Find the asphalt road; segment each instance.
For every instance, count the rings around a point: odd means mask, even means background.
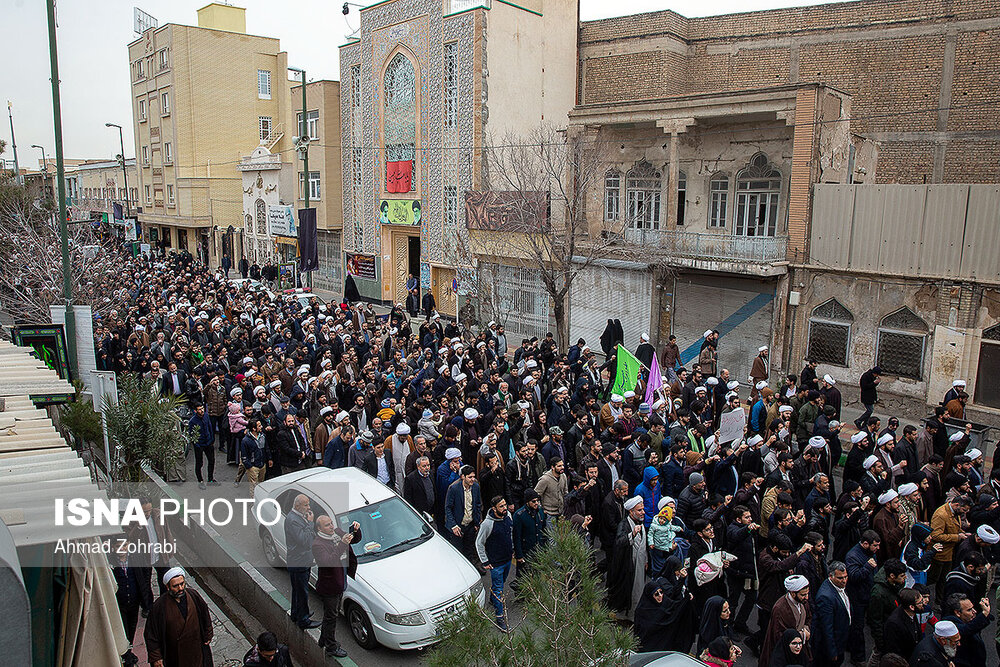
[[[363,649],[355,641],[345,620],[342,616],[338,621],[337,637],[354,662],[363,667],[383,667],[421,664],[427,650],[397,651],[380,646],[370,651]],[[243,529],[234,522],[229,527],[218,528],[219,533],[254,564],[263,576],[288,599],[292,596],[287,572],[267,565],[255,529]],[[170,484],[183,496],[191,498],[223,498],[232,499],[249,497],[249,487],[245,479],[238,488],[233,486],[237,467],[225,464],[225,454],[217,454],[216,477],[221,485],[201,491],[194,480],[193,455],[188,459],[188,482]],[[997,629],[995,620],[981,634],[986,644],[988,660],[986,664],[1000,665],[996,643]],[[757,664],[757,660],[741,641],[737,643],[743,648],[743,656],[735,662],[737,667],[749,667]],[[320,601],[316,595],[310,592],[310,608],[318,621],[322,615]],[[514,623],[520,617],[519,610],[514,606],[508,610]],[[749,624],[751,628],[756,627],[756,612],[753,612]],[[841,488],[842,480],[838,470],[837,488]],[[489,591],[489,578],[484,576],[484,583]],[[991,594],[991,601],[997,599]],[[870,636],[867,644],[870,650]]]

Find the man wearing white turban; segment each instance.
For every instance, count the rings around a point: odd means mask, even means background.
[[[772,652],[786,630],[791,629],[798,630],[803,636],[805,647],[809,647],[809,636],[811,620],[809,579],[802,575],[793,575],[785,578],[784,585],[786,592],[772,607],[771,614],[761,647],[759,667],[769,667]]]
[[[611,555],[611,562],[608,570],[609,606],[623,619],[632,620],[635,608],[644,589],[647,557],[644,504],[640,496],[635,496],[625,502],[626,517],[619,524]]]

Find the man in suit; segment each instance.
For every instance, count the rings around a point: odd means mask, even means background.
[[[165,396],[175,395],[186,399],[185,389],[187,378],[186,372],[180,369],[175,361],[169,361],[167,372],[163,375],[161,389],[161,394]]]
[[[482,503],[479,484],[476,480],[475,469],[470,465],[464,465],[459,471],[459,479],[453,482],[447,489],[445,504],[445,527],[448,532],[447,535],[455,547],[473,563],[478,564],[478,556],[475,549],[475,540],[482,516]],[[470,497],[466,504],[466,496]]]
[[[843,663],[850,629],[852,613],[846,591],[848,579],[847,567],[843,562],[835,561],[830,566],[830,577],[821,584],[814,603],[812,638],[815,664],[819,667],[838,667]]]
[[[313,514],[308,497],[300,493],[294,500],[293,507],[285,517],[284,526],[285,543],[287,552],[286,561],[292,589],[290,614],[293,621],[302,629],[309,629],[319,627],[321,623],[310,618],[311,614],[308,607],[308,586],[310,571],[313,561],[312,547],[316,537]]]
[[[408,502],[419,512],[433,515],[435,502],[434,482],[430,475],[431,464],[428,456],[420,456],[416,461],[416,468],[404,478],[402,493],[404,499]]]

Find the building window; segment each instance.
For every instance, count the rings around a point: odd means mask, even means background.
[[[457,226],[458,222],[458,189],[456,185],[448,185],[444,187],[444,220],[446,228],[452,228]]]
[[[308,111],[306,120],[308,137],[312,140],[318,140],[319,136],[318,129],[319,111]],[[300,133],[302,122],[302,113],[298,112],[296,115],[296,131]]]
[[[996,408],[1000,408],[1000,384],[992,380],[1000,373],[1000,324],[983,330],[979,352],[975,387],[974,402],[978,405]]]
[[[170,100],[168,91],[161,94],[161,112],[163,116],[169,115],[170,111]]]
[[[809,322],[807,357],[813,359],[817,362],[846,367],[849,366],[848,355],[852,325],[855,317],[836,299],[831,299],[813,309]]]
[[[384,89],[385,104],[384,113],[384,125],[386,174],[385,189],[389,192],[400,193],[413,191],[413,166],[415,157],[416,120],[416,92],[415,71],[412,63],[403,53],[397,53],[390,62],[385,72]]]
[[[271,139],[272,127],[272,117],[266,116],[259,116],[259,132],[260,142],[268,141]]]
[[[159,70],[166,70],[169,66],[167,49],[162,49],[158,52],[159,58]]]
[[[146,106],[146,100],[138,100],[138,111],[139,121],[143,122],[147,119]]]
[[[136,188],[130,188],[130,201],[138,201],[138,189]]]
[[[148,146],[142,146],[141,149],[142,162],[144,166],[149,166],[149,159]]]
[[[724,174],[716,174],[711,177],[710,187],[709,227],[722,228],[726,226],[728,215],[728,197],[729,183],[728,176]]]
[[[661,178],[661,173],[647,162],[643,161],[637,165],[626,174],[626,201],[628,221],[630,226],[636,229],[659,229],[660,218]]]
[[[444,45],[444,125],[449,128],[458,127],[458,122],[458,47],[457,42],[451,42]]]
[[[311,200],[317,200],[321,198],[320,177],[320,171],[309,171],[309,196]],[[304,172],[299,172],[299,199],[304,199],[303,188]]]
[[[177,234],[178,250],[183,251],[188,250],[187,235],[187,230],[183,229],[178,229]]]
[[[926,323],[909,308],[904,307],[884,317],[879,326],[876,357],[876,363],[885,374],[918,380],[922,379],[922,370],[928,329]]]
[[[151,185],[145,185],[144,188],[145,200],[147,204],[152,203]]]
[[[606,172],[604,186],[604,219],[607,221],[618,221],[620,217],[621,172],[616,169],[613,169]]]
[[[360,189],[362,186],[362,150],[360,147],[352,148],[352,183],[354,187]]]
[[[173,160],[172,155],[172,148],[170,142],[165,142],[163,145],[163,163],[167,165],[172,164]]]
[[[250,214],[246,214],[245,219],[245,232],[251,234],[253,233],[253,218]]]
[[[174,186],[171,184],[167,184],[166,187],[167,201],[168,205],[173,206],[175,202]]]
[[[143,62],[143,58],[139,58],[134,64],[135,73],[135,77],[137,80],[141,79],[145,77]]]
[[[758,153],[751,160],[746,167],[737,174],[736,236],[774,236],[777,224],[781,178],[781,173],[770,164],[766,155]]]
[[[356,109],[361,107],[361,69],[360,65],[355,65],[351,67],[351,92],[352,108]]]
[[[678,171],[678,182],[677,187],[678,191],[677,206],[677,225],[681,226],[684,225],[685,219],[686,195],[686,173],[683,171]]]
[[[263,236],[267,235],[267,206],[263,199],[258,198],[255,203],[256,223],[256,231],[258,236]]]
[[[259,99],[271,99],[271,72],[267,70],[259,70],[257,71],[258,81],[258,95]]]

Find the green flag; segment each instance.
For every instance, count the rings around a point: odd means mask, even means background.
[[[623,395],[625,391],[634,391],[637,383],[641,366],[641,362],[630,352],[620,344],[616,347],[616,375],[614,384],[612,390],[613,394]]]

